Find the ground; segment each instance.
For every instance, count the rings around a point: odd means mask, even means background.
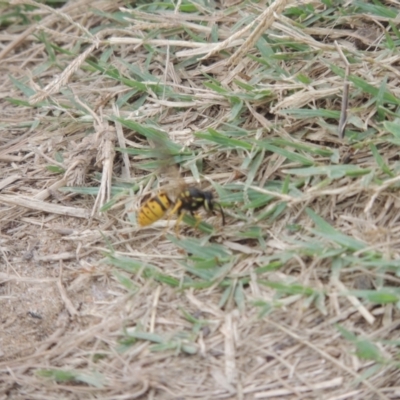
[[[180,1],[175,3],[71,1],[57,3],[14,0],[0,5],[0,323],[0,399],[400,399],[398,351],[400,320],[399,137],[398,43],[400,35],[394,21],[400,10],[398,2],[263,1],[257,2]],[[138,225],[137,214],[163,190],[174,204],[187,184],[212,193],[225,212],[226,221],[200,208],[201,225],[188,215],[176,230],[176,215],[168,215],[146,228]]]

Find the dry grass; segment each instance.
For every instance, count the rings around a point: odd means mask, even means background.
[[[399,32],[395,20],[400,11],[398,1],[374,2],[286,1],[264,2],[210,1],[138,2],[133,10],[124,2],[80,0],[55,8],[29,0],[0,4],[1,135],[0,140],[0,399],[330,399],[400,399],[398,345],[400,285],[399,160],[400,129]],[[167,220],[139,230],[134,215],[144,197],[166,183],[152,148],[161,136],[186,180],[216,193],[227,214],[227,225],[222,227],[219,216],[208,218],[194,231],[192,218],[187,217],[178,237],[166,233]]]

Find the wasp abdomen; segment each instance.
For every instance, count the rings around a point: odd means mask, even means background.
[[[157,195],[151,198],[143,204],[139,212],[137,220],[139,225],[143,227],[144,226],[150,225],[163,217],[171,206],[171,202],[169,198],[166,193],[162,192]]]

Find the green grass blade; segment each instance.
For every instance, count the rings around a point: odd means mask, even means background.
[[[315,224],[316,228],[314,232],[321,236],[350,250],[355,251],[360,250],[366,247],[365,244],[351,237],[346,235],[339,232],[324,220],[320,217],[312,210],[308,207],[306,210],[307,215],[312,219]]]

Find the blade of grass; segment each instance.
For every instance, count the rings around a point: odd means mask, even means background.
[[[312,231],[319,235],[350,250],[353,251],[357,251],[362,249],[366,247],[365,244],[357,240],[352,237],[346,235],[339,232],[324,220],[320,217],[312,210],[308,207],[306,210],[307,215],[312,219],[315,224],[317,229]]]

